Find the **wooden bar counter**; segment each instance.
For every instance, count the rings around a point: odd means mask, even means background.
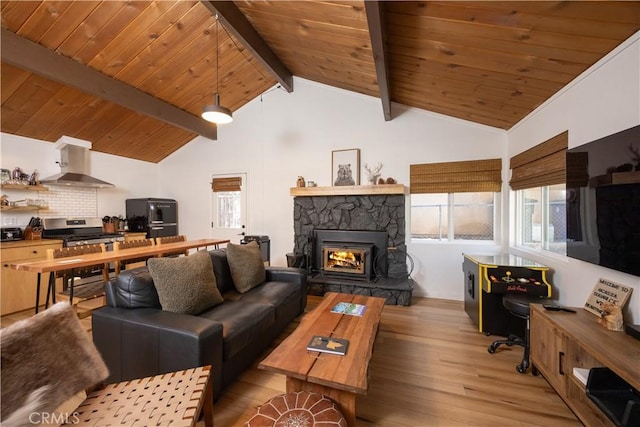
[[[199,239],[153,246],[124,249],[117,251],[110,251],[98,253],[82,255],[74,257],[26,262],[9,263],[10,268],[21,271],[37,273],[36,286],[36,296],[40,294],[41,273],[47,273],[54,274],[59,271],[70,270],[100,264],[147,257],[159,256],[164,253],[185,251],[191,249],[211,247],[218,247],[219,245],[229,243],[229,240],[221,239]],[[38,312],[39,304],[36,302],[35,311]]]

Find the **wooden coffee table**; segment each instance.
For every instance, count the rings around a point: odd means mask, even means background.
[[[298,327],[267,357],[259,364],[259,368],[286,375],[286,392],[307,391],[320,393],[336,401],[349,425],[354,427],[356,416],[355,404],[357,394],[366,394],[368,389],[368,369],[385,299],[381,298],[337,293],[327,293],[321,303],[313,310],[303,317]],[[349,343],[346,356],[310,351],[306,347],[314,335],[329,336],[348,339]],[[332,313],[331,308],[340,302],[347,302],[361,304],[367,307],[363,317]]]

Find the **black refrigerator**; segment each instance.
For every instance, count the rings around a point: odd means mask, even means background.
[[[126,199],[126,215],[129,231],[134,232],[145,232],[147,238],[174,236],[178,235],[178,218],[177,203],[174,199],[151,198]]]

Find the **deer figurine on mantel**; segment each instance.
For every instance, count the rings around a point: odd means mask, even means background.
[[[373,168],[371,168],[365,163],[364,169],[366,170],[368,178],[370,185],[376,185],[381,174],[380,172],[383,166],[382,162],[378,162]]]

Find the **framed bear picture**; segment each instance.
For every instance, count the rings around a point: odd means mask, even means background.
[[[343,150],[336,150],[332,151],[332,185],[336,186],[359,185],[360,183],[360,149],[345,149]]]

